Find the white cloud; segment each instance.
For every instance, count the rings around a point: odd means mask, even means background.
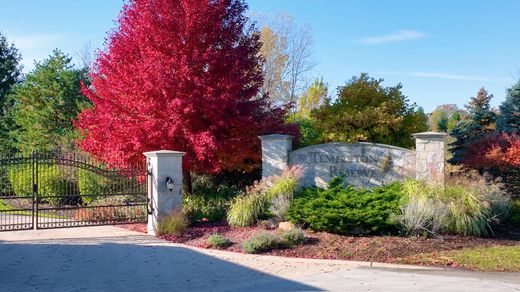
[[[473,81],[490,81],[503,82],[507,82],[511,81],[511,78],[495,77],[476,76],[470,75],[465,75],[453,74],[433,72],[427,72],[415,71],[413,72],[386,72],[386,74],[393,75],[405,76],[425,78],[447,79],[450,80]]]
[[[390,34],[378,36],[366,37],[359,40],[359,43],[369,45],[376,45],[380,44],[405,41],[425,38],[427,35],[421,32],[408,30],[401,30]]]

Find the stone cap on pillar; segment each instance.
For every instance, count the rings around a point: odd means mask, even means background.
[[[167,156],[174,157],[181,157],[185,155],[187,153],[185,152],[176,151],[168,150],[161,150],[157,151],[153,151],[147,152],[142,153],[147,157],[163,157]]]
[[[271,135],[265,135],[259,136],[257,137],[261,140],[292,140],[294,137],[290,135],[278,134],[269,134]]]
[[[434,138],[443,139],[448,135],[447,133],[437,132],[430,131],[428,132],[424,132],[412,134],[413,137],[417,139],[430,139]]]

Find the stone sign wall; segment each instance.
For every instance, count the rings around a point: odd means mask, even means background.
[[[287,167],[299,165],[304,171],[299,183],[302,186],[311,186],[326,187],[331,179],[341,175],[349,184],[360,187],[369,187],[385,185],[395,181],[401,181],[408,178],[427,179],[434,182],[443,183],[444,179],[444,146],[445,134],[431,132],[414,134],[416,141],[416,151],[387,145],[370,143],[357,143],[353,144],[339,143],[332,143],[316,145],[299,149],[292,151],[292,137],[284,135],[273,135],[261,136],[262,144],[262,171],[263,177],[278,175]]]
[[[345,177],[346,181],[350,184],[355,186],[366,187],[385,185],[397,180],[402,180],[406,178],[413,178],[415,175],[415,155],[414,151],[384,145],[365,143],[352,144],[336,143],[330,143],[328,144],[316,145],[296,150],[289,154],[289,166],[297,165],[301,165],[303,169],[303,174],[300,184],[305,186],[316,185],[320,187],[326,187],[329,180],[341,175]]]

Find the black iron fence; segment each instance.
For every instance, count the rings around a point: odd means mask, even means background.
[[[37,229],[135,223],[147,222],[147,172],[145,160],[141,164],[121,169],[110,169],[86,155],[73,152],[50,152],[48,153],[34,153],[27,155],[19,153],[8,153],[0,156],[0,231],[12,230]]]

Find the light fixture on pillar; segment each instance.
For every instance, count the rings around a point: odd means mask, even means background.
[[[172,192],[174,188],[174,183],[173,179],[169,178],[171,177],[166,177],[166,186],[169,191]]]

